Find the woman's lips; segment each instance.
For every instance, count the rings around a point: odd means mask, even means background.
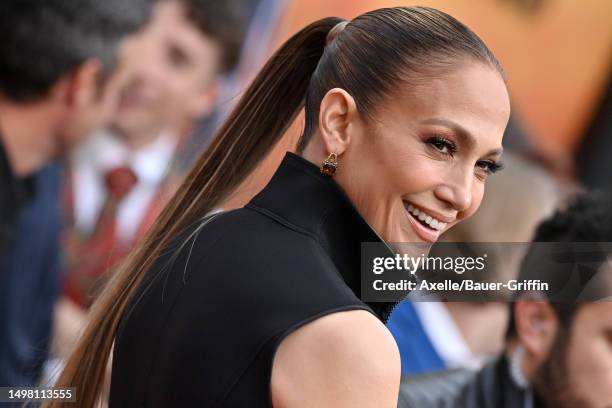
[[[407,217],[413,229],[419,237],[425,241],[435,243],[438,239],[441,233],[441,231],[434,230],[423,225],[406,209]]]
[[[451,222],[451,217],[444,217],[445,222],[439,220],[437,215],[432,215],[426,210],[417,207],[408,202],[404,202],[405,207],[408,219],[413,228],[419,237],[424,240],[430,242],[436,242],[441,234],[446,228],[448,223]]]

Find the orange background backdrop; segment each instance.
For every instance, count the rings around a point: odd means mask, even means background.
[[[422,0],[418,5],[434,7],[449,13],[473,29],[487,44],[500,60],[506,70],[513,106],[513,114],[525,130],[537,150],[550,157],[570,154],[578,145],[602,96],[610,76],[612,61],[612,0],[542,0],[541,7],[531,11],[521,6],[521,1],[505,0]],[[305,25],[317,19],[332,15],[350,19],[366,11],[385,6],[414,5],[406,2],[386,0],[307,0],[292,0],[287,4],[271,51]],[[299,120],[261,167],[230,201],[226,207],[235,207],[243,204],[266,183],[282,157],[284,151],[292,149],[303,124]]]

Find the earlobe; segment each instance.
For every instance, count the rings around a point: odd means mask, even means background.
[[[220,93],[220,85],[217,80],[215,83],[207,87],[200,92],[192,101],[189,108],[190,118],[196,120],[200,118],[209,114],[212,110],[214,105],[217,100]]]
[[[87,105],[100,96],[98,95],[101,76],[102,74],[102,67],[100,62],[94,59],[90,59],[82,63],[78,66],[69,74],[65,78],[67,85],[67,91],[66,95],[69,106],[75,107]]]
[[[550,306],[547,302],[530,300],[520,300],[515,305],[515,322],[518,335],[522,344],[530,354],[542,358],[547,354],[554,340],[556,325],[555,315]]]
[[[345,152],[351,142],[351,126],[357,118],[358,114],[354,98],[342,88],[333,88],[326,93],[321,102],[319,117],[319,127],[323,141],[328,152],[340,155]]]

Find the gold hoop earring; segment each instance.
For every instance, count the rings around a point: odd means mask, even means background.
[[[338,163],[337,156],[335,153],[331,153],[323,162],[320,168],[321,173],[325,175],[330,177],[334,175],[338,167]]]

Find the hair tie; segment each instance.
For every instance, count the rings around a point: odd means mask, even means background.
[[[326,39],[326,45],[329,45],[332,41],[338,37],[338,36],[344,29],[348,23],[348,21],[342,21],[338,23],[328,32]]]

